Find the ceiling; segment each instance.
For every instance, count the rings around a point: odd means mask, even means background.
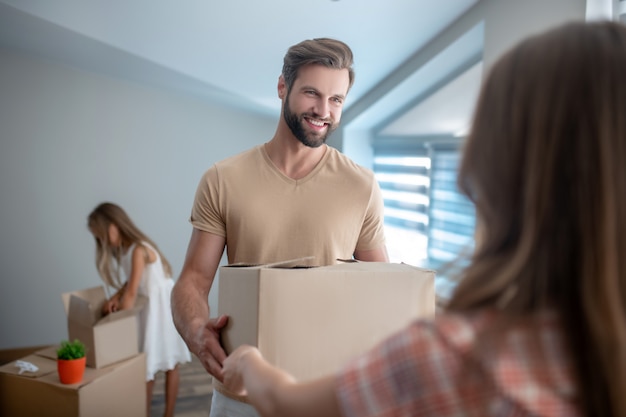
[[[317,37],[333,37],[347,42],[354,51],[356,80],[346,102],[345,112],[382,84],[385,80],[447,27],[476,4],[479,0],[384,0],[315,0],[311,1],[285,0],[231,0],[220,2],[205,0],[188,0],[184,2],[143,0],[0,0],[0,45],[20,50],[90,71],[190,93],[211,101],[273,116],[278,114],[280,103],[276,91],[276,83],[282,67],[282,58],[289,46],[305,39]],[[412,86],[402,88],[403,100],[389,100],[382,111],[376,111],[377,117],[361,117],[361,125],[371,128],[385,120],[389,131],[404,134],[441,129],[455,133],[467,118],[481,76],[472,71],[456,83],[456,89],[443,89],[436,94],[428,94],[441,71],[431,71],[431,77],[423,69]],[[399,111],[413,116],[400,117],[398,126],[388,126]],[[454,126],[445,128],[446,122],[442,118],[456,119]],[[438,128],[432,124],[433,114],[439,118]]]

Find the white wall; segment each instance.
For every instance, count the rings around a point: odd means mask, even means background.
[[[485,31],[484,66],[486,70],[500,55],[522,39],[528,36],[569,21],[576,20],[580,21],[585,20],[587,0],[526,0],[522,1],[516,0],[486,0],[485,15]]]
[[[500,57],[502,53],[526,37],[563,23],[574,20],[585,20],[586,16],[587,2],[611,0],[480,0],[462,16],[436,36],[421,50],[417,51],[400,67],[395,69],[389,76],[343,113],[342,122],[346,128],[342,135],[334,136],[333,145],[366,166],[371,166],[371,147],[372,133],[366,130],[378,126],[379,130],[384,128],[380,123],[392,123],[388,119],[394,115],[399,118],[413,109],[404,107],[411,101],[421,96],[447,76],[460,69],[464,60],[468,59],[474,48],[482,49],[483,68],[487,70],[490,65]],[[476,34],[485,35],[480,46],[476,42]],[[462,44],[463,52],[456,50]],[[408,93],[414,89],[419,91],[413,91],[414,96]],[[462,55],[469,52],[469,56]]]
[[[270,139],[274,132],[276,121],[210,105],[196,99],[74,69],[0,48],[0,263],[2,270],[0,293],[0,348],[7,348],[57,343],[67,336],[66,320],[61,298],[62,293],[101,284],[94,265],[94,242],[86,227],[86,216],[97,204],[105,200],[115,202],[124,207],[140,228],[155,240],[172,264],[176,276],[180,273],[191,230],[188,219],[196,186],[203,172],[216,161]],[[217,305],[213,290],[209,300]]]

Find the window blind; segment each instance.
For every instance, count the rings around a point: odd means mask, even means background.
[[[458,262],[461,267],[467,260],[464,256],[473,246],[473,242],[475,223],[475,213],[473,204],[459,191],[456,184],[459,164],[461,156],[458,142],[450,144],[431,144],[431,178],[429,218],[427,260],[428,266],[436,270],[441,270],[452,262]]]
[[[453,270],[448,268],[453,261],[462,266],[462,255],[472,248],[475,222],[474,205],[458,191],[456,184],[457,171],[460,160],[460,139],[451,136],[430,138],[378,138],[373,142],[374,156],[374,171],[382,192],[385,206],[385,225],[388,237],[388,248],[392,261],[401,261],[437,270],[438,278],[445,278]]]

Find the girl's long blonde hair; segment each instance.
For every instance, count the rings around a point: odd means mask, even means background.
[[[577,385],[584,415],[613,417],[626,416],[626,208],[626,29],[622,24],[608,22],[582,23],[568,24],[524,41],[504,56],[494,65],[483,87],[459,172],[459,186],[475,204],[480,227],[472,262],[466,270],[448,307],[453,312],[498,306],[506,317],[520,317],[548,308],[558,311],[574,362]]]
[[[106,284],[117,289],[121,288],[123,284],[119,271],[119,264],[123,248],[135,244],[141,244],[145,242],[152,246],[158,253],[161,259],[166,275],[171,277],[172,273],[171,266],[156,244],[139,229],[135,225],[123,209],[117,205],[109,202],[105,202],[98,205],[88,216],[88,227],[95,239],[96,245],[96,267],[101,277]],[[118,228],[123,245],[115,247],[110,244],[108,231],[111,224],[113,224]]]

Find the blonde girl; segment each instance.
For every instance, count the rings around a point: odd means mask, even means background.
[[[120,310],[133,308],[139,295],[146,297],[148,301],[140,316],[140,343],[142,350],[146,354],[147,370],[147,409],[149,415],[156,372],[165,371],[166,382],[165,416],[173,416],[178,392],[179,380],[178,364],[191,361],[190,353],[174,327],[170,304],[170,296],[173,285],[171,266],[156,244],[139,229],[121,207],[112,203],[106,202],[97,206],[88,216],[88,228],[95,238],[96,248],[96,267],[103,281],[117,291],[101,306],[104,315]]]

